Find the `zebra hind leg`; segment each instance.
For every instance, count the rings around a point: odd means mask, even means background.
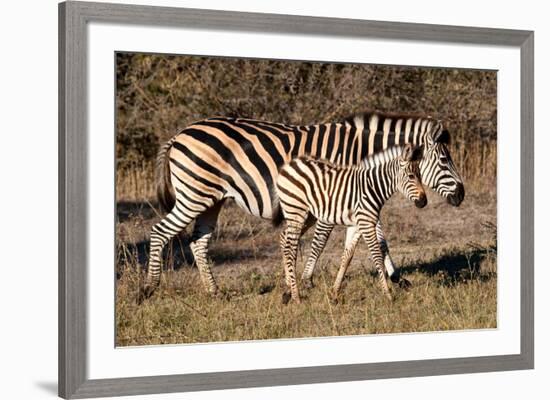
[[[140,304],[146,299],[152,296],[157,287],[159,286],[163,260],[162,255],[163,249],[170,239],[177,235],[186,228],[189,223],[196,217],[192,213],[186,214],[181,213],[176,206],[172,211],[168,214],[158,223],[153,226],[150,236],[150,253],[146,279],[144,284],[140,289],[137,302]]]
[[[196,263],[203,286],[210,294],[215,296],[219,294],[219,290],[211,270],[212,263],[208,256],[208,249],[209,243],[216,225],[220,210],[223,204],[222,200],[206,211],[197,217],[191,239],[190,247]]]
[[[283,294],[283,303],[285,304],[292,300],[297,303],[301,303],[296,277],[296,262],[297,250],[303,224],[303,220],[301,223],[297,221],[288,221],[286,229],[281,234],[280,240],[283,257],[283,262],[285,270],[285,278],[287,289]]]
[[[331,233],[335,225],[328,224],[318,221],[315,228],[314,236],[312,241],[310,253],[302,275],[302,280],[305,288],[310,289],[314,287],[313,278],[313,273],[321,253],[324,249]]]

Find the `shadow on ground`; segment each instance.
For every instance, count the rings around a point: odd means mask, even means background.
[[[401,270],[404,273],[419,272],[437,278],[439,283],[450,287],[458,282],[464,282],[470,280],[480,280],[484,282],[496,276],[496,271],[488,271],[482,270],[481,265],[484,260],[488,257],[494,257],[497,252],[493,253],[493,249],[472,249],[471,251],[458,253],[447,254],[434,260],[428,262],[403,266]]]
[[[274,243],[273,248],[267,248],[260,255],[252,249],[242,248],[229,248],[217,249],[214,245],[209,251],[209,257],[212,261],[214,266],[223,268],[224,264],[234,264],[242,261],[259,260],[264,260],[270,258],[272,253],[278,250],[278,244]],[[194,264],[194,258],[189,245],[188,236],[183,237],[179,237],[167,244],[164,251],[164,268],[171,270],[179,270],[180,268],[189,267]],[[123,260],[126,258],[133,260],[132,264],[137,262],[144,270],[148,262],[149,252],[149,241],[142,241],[135,244],[129,243],[123,243],[118,249],[117,260]],[[121,271],[117,271],[117,278],[120,278]]]

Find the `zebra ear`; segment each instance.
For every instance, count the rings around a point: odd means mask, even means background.
[[[434,141],[435,143],[450,144],[450,135],[448,131],[449,130],[444,129],[446,130],[442,130],[435,136]]]
[[[402,156],[401,156],[403,160],[408,161],[410,161],[410,159],[412,156],[412,147],[410,144],[406,144],[403,149]]]
[[[412,145],[408,144],[407,144],[404,149],[403,154],[403,159],[406,161],[418,161],[422,158],[423,152],[423,147],[413,147]]]
[[[410,161],[419,161],[422,159],[423,155],[423,146],[418,146],[420,147],[414,147],[416,148],[412,149],[412,153],[411,156]]]

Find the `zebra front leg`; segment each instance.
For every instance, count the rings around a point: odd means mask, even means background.
[[[378,282],[385,296],[391,301],[392,297],[386,277],[387,275],[383,260],[383,256],[377,236],[376,229],[376,223],[374,222],[362,223],[358,228],[360,233],[363,237],[367,244],[374,264],[378,274]]]
[[[202,283],[207,292],[213,295],[217,295],[219,290],[211,270],[211,262],[208,256],[208,247],[213,232],[216,226],[217,220],[223,201],[221,201],[197,217],[191,239],[190,247],[196,263]]]
[[[399,281],[399,270],[395,266],[389,254],[389,250],[388,245],[383,232],[382,227],[380,220],[378,220],[376,226],[376,232],[377,238],[379,245],[384,258],[384,264],[387,273],[390,279],[395,283]]]
[[[331,233],[334,227],[334,225],[318,221],[315,228],[314,236],[312,241],[310,253],[304,270],[302,276],[303,285],[307,288],[313,288],[314,286],[312,276],[320,255],[324,249]]]
[[[345,274],[353,256],[358,242],[361,237],[361,233],[357,229],[356,227],[348,227],[346,231],[346,239],[345,248],[341,260],[340,266],[333,287],[332,292],[333,300],[336,300],[340,291],[341,287]]]
[[[296,280],[296,275],[295,271],[296,267],[296,259],[299,240],[303,224],[293,223],[289,221],[285,230],[281,234],[280,240],[283,257],[283,262],[285,270],[285,281],[288,289],[283,294],[283,303],[287,303],[291,299],[297,303],[300,303],[300,299],[298,287]]]
[[[407,289],[412,285],[407,279],[401,279],[401,273],[400,268],[396,267],[390,255],[388,244],[383,232],[382,225],[379,219],[376,225],[376,231],[377,237],[384,259],[384,264],[387,273],[389,277],[392,282],[397,284],[401,287]]]

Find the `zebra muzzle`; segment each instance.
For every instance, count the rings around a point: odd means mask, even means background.
[[[463,184],[459,183],[456,187],[454,193],[447,198],[448,203],[455,207],[458,207],[462,202],[464,198],[465,194],[464,188]]]
[[[414,202],[416,207],[418,208],[422,208],[426,206],[427,204],[427,197],[424,195],[420,197]]]

